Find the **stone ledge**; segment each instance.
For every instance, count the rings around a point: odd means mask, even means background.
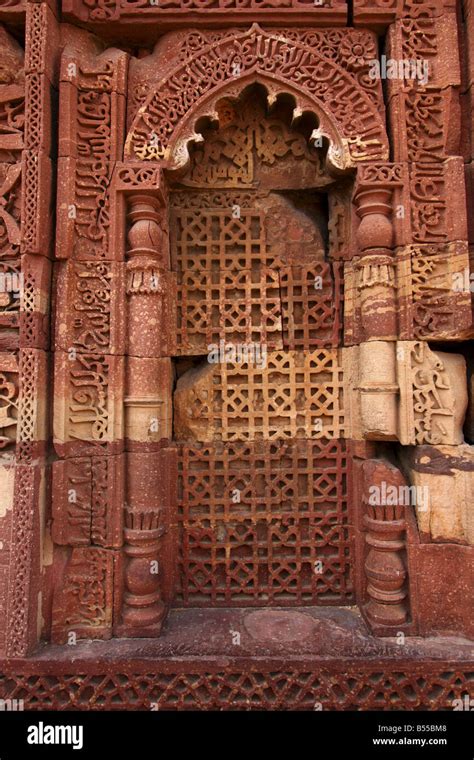
[[[107,642],[89,641],[74,646],[47,646],[31,658],[0,663],[0,698],[24,699],[26,710],[64,709],[123,710],[172,709],[266,709],[304,710],[325,709],[331,710],[412,709],[453,709],[452,701],[474,693],[474,644],[460,637],[406,638],[404,646],[397,643],[395,638],[380,640],[369,635],[360,615],[353,608],[332,608],[254,609],[173,609],[160,639],[138,641],[118,639]],[[233,644],[233,636],[240,633],[240,645]]]

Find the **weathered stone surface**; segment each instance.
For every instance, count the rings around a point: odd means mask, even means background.
[[[273,352],[248,358],[241,365],[232,361],[215,364],[204,362],[188,371],[178,379],[174,396],[175,434],[177,440],[246,440],[308,438],[340,438],[345,428],[343,378],[340,352],[322,349],[318,351],[301,351]]]
[[[474,509],[472,499],[474,491],[474,447],[464,444],[459,446],[419,446],[401,451],[401,456],[407,470],[411,484],[421,491],[422,499],[416,503],[417,520],[422,540],[451,543],[474,544]]]
[[[460,634],[472,640],[474,636],[474,607],[472,594],[474,566],[474,551],[472,546],[421,544],[416,551],[416,559],[420,633],[426,636],[440,630],[456,635]]]
[[[62,549],[56,549],[54,574],[57,585],[53,605],[52,640],[56,643],[72,643],[81,638],[109,639],[112,633],[113,591],[113,578],[114,556],[109,550],[94,548],[75,548],[69,551]]]
[[[398,440],[402,445],[437,444],[460,445],[463,441],[463,427],[468,401],[466,386],[466,361],[462,355],[431,350],[426,342],[385,342],[373,341],[342,350],[347,403],[351,408],[351,437],[356,439],[379,440]]]

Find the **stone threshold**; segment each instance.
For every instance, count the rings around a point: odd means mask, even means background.
[[[24,699],[25,709],[122,710],[216,709],[223,710],[294,710],[453,709],[454,702],[474,693],[474,643],[456,636],[406,637],[402,645],[394,637],[381,639],[370,635],[358,611],[353,608],[313,608],[172,609],[162,636],[156,639],[114,639],[107,641],[83,641],[74,646],[44,646],[31,658],[0,662],[0,699]]]

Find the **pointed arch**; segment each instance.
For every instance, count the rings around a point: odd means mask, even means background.
[[[297,112],[312,111],[320,123],[316,135],[329,140],[328,162],[338,169],[353,167],[360,161],[388,159],[389,149],[382,109],[360,83],[360,79],[314,47],[276,31],[263,30],[256,23],[249,30],[216,39],[180,63],[158,83],[136,114],[126,140],[125,160],[165,160],[172,169],[187,160],[189,142],[200,138],[195,131],[196,120],[205,116],[218,120],[215,104],[225,95],[235,95],[250,83],[257,82],[265,86],[271,99],[284,92],[294,96]]]

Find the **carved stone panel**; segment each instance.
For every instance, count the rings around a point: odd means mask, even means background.
[[[474,523],[471,503],[474,433],[473,332],[473,179],[474,5],[445,0],[76,0],[2,0],[0,12],[0,698],[24,698],[28,707],[197,708],[450,708],[471,687],[472,649],[462,637],[474,637],[473,582]]]

